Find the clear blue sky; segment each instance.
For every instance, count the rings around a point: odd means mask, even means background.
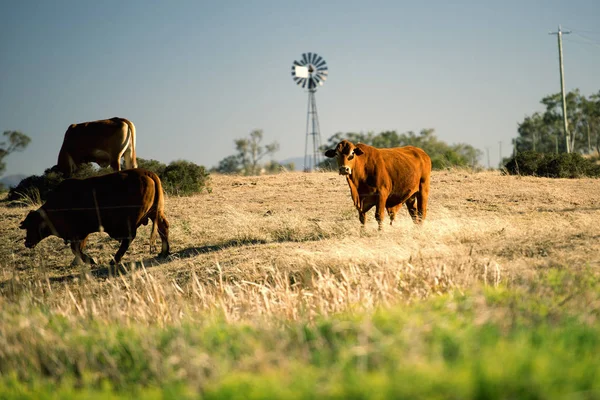
[[[55,164],[66,128],[72,123],[121,116],[132,120],[137,128],[137,156],[167,163],[182,158],[210,168],[235,151],[234,139],[245,137],[254,129],[264,130],[264,143],[279,141],[278,161],[304,155],[307,94],[290,78],[291,64],[305,52],[316,52],[327,60],[331,76],[316,95],[323,143],[336,132],[435,129],[437,136],[449,144],[462,142],[490,152],[492,166],[498,162],[501,141],[503,157],[512,152],[511,141],[523,116],[542,110],[540,98],[560,90],[556,36],[548,35],[560,25],[575,32],[564,39],[566,90],[578,88],[587,96],[600,90],[600,0],[409,1],[161,1],[139,0],[117,1],[0,1],[0,130],[21,130],[33,139],[26,151],[8,156],[6,174],[38,174]]]

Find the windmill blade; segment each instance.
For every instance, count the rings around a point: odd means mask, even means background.
[[[312,54],[310,51],[308,54],[308,63],[312,63]]]
[[[316,79],[313,77],[311,80],[313,89],[315,89],[315,91],[317,87],[317,83],[318,83]]]
[[[295,67],[293,66],[299,66],[303,65],[301,63],[297,61],[293,61],[292,69],[293,68]]]
[[[304,63],[303,65],[305,65],[307,62],[308,64],[307,57],[306,53],[303,53],[302,55],[302,59]]]
[[[315,65],[317,66],[315,67],[320,68],[325,67],[326,63],[324,59]]]
[[[317,65],[320,63],[322,59],[322,57],[315,54],[316,58],[314,61],[315,66],[319,66]]]
[[[302,88],[305,88],[306,86],[306,84],[307,80],[305,79],[303,79],[302,82]]]

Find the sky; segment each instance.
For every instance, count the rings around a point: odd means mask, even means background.
[[[132,120],[137,128],[137,156],[167,163],[182,159],[210,168],[236,152],[234,141],[262,128],[264,145],[277,141],[281,147],[274,158],[279,161],[304,156],[308,93],[292,81],[291,64],[305,53],[316,52],[326,60],[330,77],[315,94],[322,142],[338,132],[416,131],[432,127],[439,139],[449,144],[466,143],[482,150],[481,165],[498,166],[499,156],[510,156],[519,121],[543,108],[539,100],[560,90],[557,36],[548,33],[557,31],[559,25],[573,33],[562,36],[566,90],[578,89],[587,96],[600,91],[600,0],[409,1],[232,1],[78,0],[0,1],[0,131],[19,130],[33,139],[24,152],[8,155],[5,176],[13,174],[38,175],[55,164],[65,131],[70,124],[119,116]]]

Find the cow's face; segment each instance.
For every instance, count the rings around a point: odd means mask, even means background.
[[[335,157],[339,168],[340,175],[351,175],[354,168],[355,161],[357,156],[364,154],[362,150],[354,145],[354,144],[346,140],[344,140],[338,144],[335,149],[330,149],[325,152],[325,156],[331,158]]]
[[[40,210],[35,211],[31,211],[21,223],[20,228],[26,230],[25,246],[28,248],[34,248],[41,240],[53,234],[48,221],[42,215]]]

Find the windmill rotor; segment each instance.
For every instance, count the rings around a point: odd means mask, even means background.
[[[296,83],[298,85],[309,90],[315,91],[318,87],[323,85],[328,76],[328,69],[325,60],[316,53],[308,52],[310,53],[303,53],[301,59],[293,62],[291,74],[293,79]]]

